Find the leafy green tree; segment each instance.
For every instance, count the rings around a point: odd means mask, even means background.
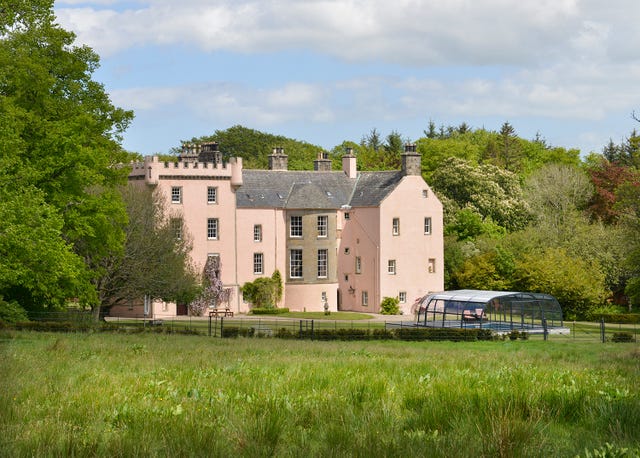
[[[627,254],[624,258],[624,264],[629,271],[629,277],[625,291],[630,300],[630,305],[636,306],[640,305],[640,180],[634,182],[626,183],[619,188],[617,194],[617,208],[622,212],[621,221],[626,231],[625,242],[625,246]]]
[[[484,222],[490,220],[508,231],[513,231],[523,228],[530,218],[529,209],[523,197],[523,193],[517,175],[489,164],[475,166],[471,163],[462,159],[452,158],[431,175],[430,183],[445,205],[445,219],[447,223],[455,220],[453,215],[462,209],[468,209],[478,213]]]
[[[0,166],[4,221],[14,221],[13,226],[5,225],[11,233],[20,229],[20,221],[29,221],[36,230],[24,230],[4,259],[5,266],[19,266],[19,276],[5,276],[2,291],[7,300],[18,300],[22,306],[32,307],[62,304],[65,298],[78,298],[83,304],[95,306],[99,303],[93,283],[99,277],[102,258],[122,246],[126,215],[123,203],[118,198],[116,187],[126,181],[127,170],[116,165],[126,162],[129,156],[120,146],[121,135],[132,118],[132,113],[113,107],[102,85],[91,79],[99,63],[98,57],[90,48],[74,46],[74,35],[55,24],[52,0],[16,0],[2,7],[0,18],[0,132]],[[35,213],[26,220],[22,218],[21,204]],[[26,252],[35,256],[27,263]]]
[[[557,248],[547,248],[541,252],[525,254],[516,259],[516,265],[514,275],[514,289],[535,292],[542,292],[551,294],[557,298],[563,309],[564,317],[568,319],[584,318],[592,309],[602,306],[605,300],[610,294],[605,285],[605,276],[598,263],[568,255],[566,250]]]
[[[498,136],[488,143],[485,150],[485,159],[497,166],[513,172],[519,172],[522,168],[522,162],[523,156],[519,138],[515,135],[515,129],[506,121],[502,126]]]
[[[198,143],[206,141],[214,141],[219,143],[220,150],[225,157],[243,157],[243,167],[250,169],[268,169],[268,156],[274,147],[282,147],[288,156],[288,169],[293,170],[311,170],[315,159],[321,147],[305,142],[292,139],[279,135],[275,135],[237,125],[224,130],[216,130],[214,134],[195,138],[183,143]],[[178,153],[181,149],[175,149],[173,153]]]
[[[100,301],[104,308],[141,299],[145,295],[153,299],[161,299],[167,301],[191,302],[197,291],[197,278],[190,259],[191,242],[180,215],[168,214],[164,198],[157,189],[132,185],[122,188],[123,198],[127,208],[128,222],[125,231],[125,242],[122,252],[115,251],[110,257],[104,258],[103,274],[95,284],[100,295]]]
[[[277,305],[282,300],[283,294],[283,282],[282,277],[280,272],[277,268],[272,274],[271,279],[274,285],[274,304]]]
[[[276,304],[275,300],[277,285],[273,278],[265,277],[260,277],[253,281],[245,283],[242,287],[242,292],[244,300],[252,304],[256,308],[275,308]]]

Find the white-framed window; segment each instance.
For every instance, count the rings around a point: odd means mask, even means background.
[[[349,255],[350,253],[350,249],[349,247],[345,247],[344,252],[345,255]]]
[[[346,220],[350,220],[350,214],[349,212],[345,212],[344,215],[344,219]]]
[[[388,260],[388,274],[393,275],[397,274],[396,273],[396,260],[394,259],[390,260]]]
[[[402,303],[406,303],[406,299],[407,295],[406,291],[400,291],[398,295],[399,302]]]
[[[214,187],[211,186],[207,187],[207,203],[210,204],[216,204],[217,202],[217,187]]]
[[[318,237],[327,237],[328,233],[328,216],[326,215],[321,215],[317,217],[317,227]]]
[[[259,224],[255,224],[253,230],[253,238],[254,242],[261,242],[262,240],[262,226]]]
[[[171,189],[171,202],[174,204],[178,204],[182,203],[182,187],[177,186],[173,186]]]
[[[392,223],[392,233],[395,237],[396,236],[400,234],[400,219],[398,218],[393,218]]]
[[[355,272],[356,274],[360,274],[362,270],[361,256],[356,256],[355,259]]]
[[[428,189],[423,189],[422,192],[422,197],[424,198],[428,198],[429,192],[428,194]]]
[[[431,217],[425,217],[424,220],[424,235],[431,235],[432,231],[432,221]]]
[[[253,271],[254,275],[260,275],[264,273],[263,258],[263,253],[254,253],[253,256]]]
[[[318,278],[327,278],[328,274],[328,249],[319,249],[317,255],[317,274]]]
[[[302,216],[290,216],[290,237],[302,237],[303,233],[302,230]]]
[[[362,291],[361,297],[362,301],[362,306],[368,306],[368,292],[366,291]]]
[[[436,271],[436,262],[435,258],[429,258],[428,261],[427,269],[429,273],[435,273]]]
[[[172,232],[176,240],[181,240],[182,238],[182,230],[183,226],[181,218],[171,218],[170,223]]]
[[[303,278],[303,266],[302,249],[290,249],[290,278]]]
[[[207,239],[212,240],[217,240],[219,237],[219,223],[218,218],[208,218],[207,221]]]

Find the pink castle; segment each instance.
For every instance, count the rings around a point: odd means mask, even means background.
[[[244,302],[240,289],[243,284],[279,270],[283,278],[284,294],[279,306],[301,311],[338,311],[378,312],[383,297],[398,297],[403,314],[413,314],[412,306],[416,299],[428,293],[444,290],[443,212],[441,203],[421,176],[421,157],[412,145],[405,145],[401,171],[366,172],[357,170],[356,158],[349,149],[342,159],[342,171],[333,171],[326,153],[320,153],[315,161],[313,171],[289,171],[287,156],[282,148],[274,148],[269,158],[269,170],[243,170],[242,158],[230,158],[225,164],[216,142],[186,147],[177,162],[159,162],[157,157],[146,157],[143,163],[135,163],[128,180],[159,188],[165,194],[171,214],[182,216],[193,241],[192,260],[200,271],[209,256],[218,256],[222,265],[222,281],[232,292],[229,308],[236,313],[247,313],[252,305]],[[159,318],[187,314],[186,304],[152,303],[146,315]],[[124,307],[113,307],[111,315],[142,315],[141,310]]]

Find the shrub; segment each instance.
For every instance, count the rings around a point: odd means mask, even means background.
[[[12,324],[18,322],[24,322],[29,321],[28,316],[26,312],[17,302],[13,301],[7,302],[0,296],[0,322],[3,322],[7,324]]]
[[[257,307],[251,309],[251,314],[256,315],[274,315],[288,313],[290,309],[286,308],[267,308]]]
[[[616,332],[618,333],[614,333],[611,339],[612,342],[616,342],[620,343],[627,342],[633,342],[635,341],[634,336],[632,333],[628,332]]]
[[[399,299],[390,297],[384,297],[381,303],[380,308],[380,313],[384,315],[396,315],[400,313],[399,304]]]
[[[226,326],[221,329],[221,336],[224,338],[236,338],[239,336],[240,328],[236,326]]]

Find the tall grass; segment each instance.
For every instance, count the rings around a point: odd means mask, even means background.
[[[0,333],[0,456],[289,456],[294,457],[449,456],[577,456],[606,445],[638,451],[640,443],[640,351],[633,345],[515,341],[471,343],[345,342],[306,342],[271,339],[214,339],[196,336],[14,333]]]

